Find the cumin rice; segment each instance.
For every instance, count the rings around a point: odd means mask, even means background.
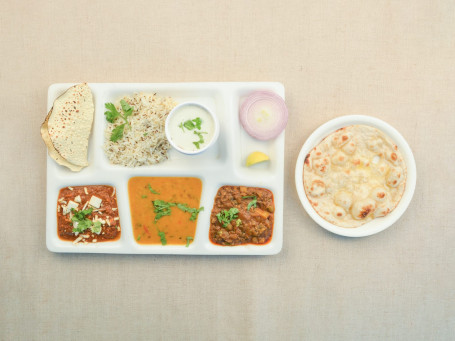
[[[165,135],[165,122],[169,112],[178,104],[170,97],[161,97],[154,94],[147,94],[139,93],[131,97],[127,96],[122,98],[133,108],[133,114],[127,118],[132,128],[125,126],[123,137],[116,142],[109,141],[113,129],[118,126],[124,123],[123,119],[117,118],[114,123],[107,122],[107,126],[105,130],[105,137],[104,150],[108,158],[111,163],[131,167],[156,164],[168,159],[167,155],[170,145]],[[120,104],[118,102],[116,106],[118,111],[122,113]]]

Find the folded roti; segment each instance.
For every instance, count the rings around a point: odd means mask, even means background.
[[[73,171],[79,171],[88,165],[87,155],[88,149],[88,141],[90,136],[94,114],[94,108],[93,97],[90,89],[86,83],[82,83],[69,88],[66,92],[56,99],[44,122],[41,127],[41,135],[48,149],[49,155],[59,164],[67,167]]]

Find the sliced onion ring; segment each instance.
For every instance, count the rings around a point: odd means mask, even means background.
[[[281,97],[274,93],[269,91],[257,91],[250,94],[241,106],[239,115],[240,121],[247,133],[253,137],[260,140],[269,140],[277,137],[286,127],[288,119],[288,111],[284,101]]]

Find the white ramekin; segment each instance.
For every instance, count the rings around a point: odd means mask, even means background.
[[[190,155],[194,155],[199,154],[203,152],[215,144],[218,138],[220,130],[220,125],[217,116],[213,112],[203,105],[199,103],[195,102],[185,102],[178,105],[172,109],[167,118],[165,124],[165,133],[168,140],[172,147],[184,154]],[[214,124],[214,133],[211,140],[207,145],[200,149],[193,151],[186,150],[179,147],[172,141],[170,134],[169,127],[169,123],[171,118],[178,110],[185,106],[196,106],[200,107],[209,113],[213,120]]]
[[[306,141],[302,147],[299,154],[296,165],[295,174],[296,188],[301,202],[304,208],[313,220],[319,225],[329,231],[336,234],[349,237],[362,237],[371,235],[384,230],[397,221],[406,210],[413,196],[416,184],[416,166],[413,154],[407,142],[398,131],[384,121],[373,117],[361,115],[350,115],[348,116],[342,116],[327,122],[314,131]],[[384,217],[374,219],[367,223],[356,228],[346,228],[340,227],[329,222],[324,219],[314,210],[307,197],[304,189],[303,180],[303,171],[304,161],[307,154],[327,136],[338,129],[356,124],[361,124],[375,127],[383,132],[392,139],[402,153],[407,169],[407,177],[405,190],[401,199],[396,208],[388,215]]]

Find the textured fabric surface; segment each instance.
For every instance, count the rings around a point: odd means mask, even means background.
[[[113,340],[134,339],[211,340],[447,340],[455,338],[455,224],[453,216],[455,181],[455,5],[453,1],[379,1],[375,0],[321,1],[224,1],[28,1],[4,1],[0,13],[0,100],[1,106],[0,145],[1,225],[0,244],[0,340],[81,339]],[[249,257],[101,255],[52,254],[45,247],[46,151],[38,130],[46,115],[47,87],[54,82],[98,82],[271,81],[283,82],[290,115],[286,131],[284,244],[281,254],[268,257]],[[340,238],[315,225],[299,202],[293,178],[298,151],[311,132],[326,121],[344,114],[369,114],[384,120],[400,131],[413,149],[418,173],[416,192],[408,210],[396,224],[378,235],[359,239]]]

